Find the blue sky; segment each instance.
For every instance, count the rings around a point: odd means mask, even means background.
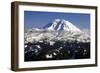
[[[35,27],[40,28],[51,22],[55,19],[64,19],[71,22],[72,23],[76,26],[81,29],[90,29],[90,14],[75,13],[68,13],[54,12],[46,12],[32,11],[24,11],[24,27],[25,29],[29,29]]]

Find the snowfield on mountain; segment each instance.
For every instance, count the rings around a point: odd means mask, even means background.
[[[41,28],[37,28],[27,29],[29,30],[25,31],[24,36],[25,34],[24,39],[25,40],[24,47],[25,47],[24,49],[25,61],[36,61],[49,60],[53,60],[70,59],[83,59],[90,58],[90,31],[86,29],[82,30],[70,22],[66,20],[60,19],[55,19],[55,20],[49,23],[43,27]]]
[[[84,31],[80,29],[70,22],[66,20],[60,19],[55,19],[55,20],[49,23],[42,28],[33,28],[26,31],[24,35],[25,35],[24,39],[25,37],[25,43],[29,42],[33,43],[31,42],[36,42],[46,40],[49,42],[51,41],[55,41],[60,40],[69,42],[73,41],[82,42],[90,42],[90,34],[86,31],[84,29]]]

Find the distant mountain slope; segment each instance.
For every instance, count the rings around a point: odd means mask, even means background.
[[[81,30],[75,26],[75,25],[70,22],[65,20],[55,19],[55,20],[44,27],[44,29],[46,29],[54,31],[63,31],[61,30],[66,31],[79,32],[81,32]]]
[[[71,43],[71,41],[86,42],[90,42],[90,36],[86,33],[85,33],[73,24],[71,22],[61,19],[55,19],[54,21],[49,23],[41,29],[38,28],[34,28],[30,29],[26,32],[25,33],[25,40],[26,44],[28,42],[34,42],[40,41],[43,40],[41,41],[46,40],[49,41],[47,42],[60,40],[63,41],[70,41]]]

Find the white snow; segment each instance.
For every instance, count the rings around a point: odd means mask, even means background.
[[[55,52],[52,54],[56,56],[57,55]]]
[[[67,31],[80,32],[81,32],[81,30],[75,26],[73,26],[75,25],[70,22],[65,20],[62,20],[62,21],[64,25],[64,30]]]
[[[54,45],[55,42],[54,41],[50,41],[50,45]]]
[[[75,26],[73,26],[75,25],[70,22],[65,20],[55,19],[51,26],[46,29],[50,30],[55,31],[55,27],[57,31],[61,30],[61,26],[63,25],[63,30],[66,31],[81,32],[81,30]],[[57,27],[59,28],[56,28]]]
[[[53,21],[51,26],[46,29],[53,31],[54,31],[56,27],[60,21],[60,19],[55,19],[54,22]]]
[[[53,57],[52,54],[48,54],[47,53],[46,58],[52,58]]]
[[[77,40],[79,42],[90,42],[90,34],[88,34],[89,32],[88,30],[88,33],[81,30],[73,24],[71,22],[61,19],[55,19],[52,23],[52,25],[44,29],[34,28],[28,30],[25,34],[25,40],[26,44],[28,42],[38,42],[36,41],[41,42],[43,42],[44,39],[48,40],[46,41],[50,43],[50,45],[53,45],[55,40],[69,41],[73,41]],[[46,32],[42,31],[46,29]]]
[[[26,48],[27,46],[28,45],[23,46]]]
[[[38,47],[36,48],[41,48],[40,45],[34,45]]]

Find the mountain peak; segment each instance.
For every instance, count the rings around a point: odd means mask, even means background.
[[[86,34],[86,30],[84,34],[84,31],[80,30],[80,29],[70,22],[63,19],[55,19],[55,20],[51,22],[44,27],[42,28],[44,29],[35,28],[29,29],[29,32],[26,32],[25,35],[26,42],[33,42],[42,40],[46,38],[48,41],[52,41],[50,40],[54,41],[59,40],[69,41],[73,41],[77,40],[79,42],[90,42],[90,36],[89,36],[87,32]],[[53,31],[54,32],[49,32],[49,31]],[[46,32],[46,33],[43,32],[47,31]],[[56,31],[58,32],[55,32]]]
[[[79,32],[81,32],[81,30],[75,26],[75,25],[70,22],[63,19],[55,19],[55,20],[47,25],[45,25],[49,27],[45,27],[45,29],[53,31],[63,31],[61,30],[66,31]]]
[[[55,19],[54,21],[58,22],[62,20],[59,19]]]

